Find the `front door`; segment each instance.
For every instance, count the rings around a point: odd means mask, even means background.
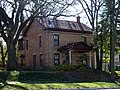
[[[36,69],[36,55],[33,55],[33,69]]]
[[[87,54],[83,53],[80,53],[78,58],[80,58],[78,60],[79,64],[87,66]]]

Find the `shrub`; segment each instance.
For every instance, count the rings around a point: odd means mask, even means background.
[[[40,71],[55,71],[55,68],[53,67],[45,67]]]
[[[55,70],[58,71],[78,71],[85,68],[84,66],[78,66],[74,65],[62,64],[63,65],[59,65],[55,67]]]
[[[9,75],[7,76],[7,80],[10,81],[18,81],[19,75],[19,71],[13,71],[9,72]]]

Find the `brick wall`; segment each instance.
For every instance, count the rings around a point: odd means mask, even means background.
[[[51,63],[49,64],[54,65],[54,53],[59,53],[57,50],[58,48],[65,45],[69,43],[78,42],[82,41],[81,40],[81,36],[86,36],[87,38],[86,37],[87,41],[87,44],[91,45],[89,44],[93,43],[92,40],[92,34],[85,34],[79,33],[75,33],[71,32],[73,33],[69,32],[58,32],[52,31],[54,32],[50,32],[50,50],[51,54],[50,52],[51,56],[51,61],[50,59]],[[59,46],[54,46],[54,42],[53,37],[54,34],[58,34],[59,36]],[[64,62],[62,61],[65,60],[66,56],[65,58],[65,54],[64,56],[65,52],[63,55],[61,52],[60,55],[60,61],[61,59],[60,63]],[[73,61],[75,65],[76,62],[77,61]]]
[[[60,53],[56,50],[61,46],[63,46],[69,43],[78,42],[82,41],[81,40],[81,36],[86,36],[87,38],[87,44],[89,44],[93,43],[92,40],[92,34],[82,33],[65,32],[56,31],[52,31],[48,32],[49,31],[44,31],[42,25],[41,26],[38,22],[34,21],[34,22],[30,27],[27,33],[26,39],[28,40],[28,50],[25,50],[24,52],[26,56],[26,65],[32,67],[33,65],[32,66],[33,62],[33,55],[36,55],[36,68],[40,68],[39,54],[43,54],[43,58],[44,60],[43,62],[45,66],[54,66],[54,53]],[[53,37],[54,34],[58,34],[59,36],[59,46],[54,46],[54,42]],[[63,63],[61,62],[65,59],[65,55],[61,53],[60,54],[60,61],[61,59],[60,63]],[[40,34],[42,37],[42,47],[39,47],[39,38]],[[48,43],[48,38],[50,41],[49,45]],[[21,53],[21,52],[20,50],[19,53],[19,57]],[[48,57],[48,53],[50,53],[49,58]],[[18,62],[20,63],[20,58]],[[49,52],[48,50],[49,48]]]

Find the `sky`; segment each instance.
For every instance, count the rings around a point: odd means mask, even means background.
[[[89,22],[86,16],[86,14],[84,13],[82,8],[80,4],[79,5],[76,5],[74,7],[70,7],[68,9],[69,12],[66,12],[66,14],[68,14],[68,15],[74,15],[75,16],[63,17],[63,16],[59,17],[58,19],[60,19],[60,20],[76,21],[76,18],[79,15],[81,18],[80,18],[81,23],[83,23],[86,24],[87,26],[92,27],[90,26]],[[76,13],[80,13],[76,15]],[[89,0],[87,0],[89,2]],[[7,10],[10,11],[10,10]],[[9,12],[9,13],[11,13]],[[10,15],[10,14],[9,15]]]
[[[91,27],[91,26],[85,13],[83,10],[82,6],[79,4],[77,5],[76,5],[73,7],[69,7],[68,10],[69,10],[68,15],[71,15],[69,14],[74,15],[76,16],[65,17],[62,16],[57,19],[59,19],[63,20],[76,21],[76,17],[79,15],[81,18],[80,19],[81,23],[83,23],[90,27]],[[87,3],[91,2],[89,1],[91,0],[87,0]],[[80,14],[78,14],[78,13],[79,13]],[[77,14],[77,15],[76,15],[76,14]]]
[[[63,16],[59,17],[58,19],[60,19],[60,20],[69,20],[69,21],[76,21],[76,18],[78,15],[76,15],[76,13],[80,13],[79,16],[82,17],[80,18],[81,23],[83,23],[87,25],[90,26],[89,22],[86,16],[86,14],[83,12],[83,10],[80,4],[78,4],[72,7],[70,7],[68,9],[69,12],[66,12],[66,14],[68,14],[68,15],[75,15],[75,16],[70,16],[70,17],[63,17]],[[89,4],[90,0],[86,0]],[[8,10],[9,11],[9,14],[11,10]],[[11,0],[8,1],[11,1]],[[10,14],[9,15],[10,15]]]

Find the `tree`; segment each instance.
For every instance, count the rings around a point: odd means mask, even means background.
[[[98,44],[100,45],[99,50],[100,54],[100,58],[101,64],[103,60],[106,62],[108,62],[108,60],[107,60],[110,49],[109,45],[110,47],[110,40],[109,42],[110,38],[110,33],[108,27],[108,23],[106,18],[105,18],[99,22],[98,29]],[[103,54],[104,52],[104,56],[103,58]]]
[[[117,46],[116,43],[116,39],[117,33],[116,32],[118,24],[119,11],[120,7],[120,1],[118,0],[105,0],[105,5],[107,12],[106,16],[107,14],[107,20],[108,22],[106,23],[110,24],[108,26],[110,33],[110,65],[111,77],[111,81],[114,81],[115,80],[114,75],[114,62],[115,48]]]
[[[110,14],[109,12],[110,16],[110,22],[111,26],[110,27],[111,34],[110,37],[111,35],[110,41],[111,45],[110,43],[111,46],[110,51],[110,64],[111,76],[111,80],[114,81],[115,81],[114,74],[114,62],[115,48],[116,34],[117,20],[118,15],[120,7],[120,1],[118,0],[118,6],[116,9],[116,4],[115,0],[112,0],[110,4],[109,10]]]
[[[98,25],[97,27],[98,23],[98,20],[99,12],[101,8],[104,3],[104,1],[102,0],[76,0],[79,2],[83,9],[89,21],[91,26],[94,33],[94,43],[96,50],[96,56],[97,68],[98,70],[102,70],[102,61],[99,60],[99,52],[98,41],[97,43],[98,39],[97,36],[98,38]]]
[[[0,59],[2,64],[2,68],[5,68],[6,63],[4,63],[8,60],[6,59],[7,53],[7,48],[4,48],[1,42],[0,49],[1,47],[0,51],[1,50],[0,54],[1,52]]]
[[[73,1],[69,0],[1,0],[0,3],[0,32],[2,37],[6,43],[7,44],[8,56],[7,70],[15,70],[16,68],[16,49],[15,47],[18,39],[23,29],[25,29],[26,26],[32,22],[37,15],[44,16],[44,17],[51,16],[60,16],[69,6],[69,5],[73,4]]]

